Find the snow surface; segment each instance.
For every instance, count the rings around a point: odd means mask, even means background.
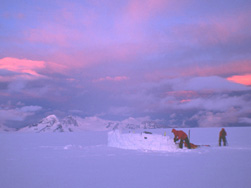
[[[212,147],[202,147],[198,149],[191,150],[185,149],[174,149],[170,151],[160,151],[156,145],[154,138],[160,139],[160,135],[167,133],[167,138],[174,138],[170,129],[161,129],[147,130],[153,132],[152,139],[144,139],[145,142],[151,140],[154,144],[154,150],[146,149],[132,150],[109,147],[108,143],[114,143],[115,135],[111,137],[107,134],[117,134],[119,133],[96,132],[50,133],[22,133],[18,132],[8,133],[0,133],[0,188],[7,188],[86,188],[177,188],[225,188],[247,188],[251,187],[251,141],[250,137],[251,133],[251,127],[245,127],[241,128],[226,128],[229,146],[225,147],[218,147],[218,135],[221,128],[195,128],[191,129],[191,142],[195,144],[210,144]],[[140,148],[140,141],[135,139],[145,130],[138,130],[134,132],[124,131],[117,137],[125,136],[123,143],[127,143],[126,137],[131,137],[129,142],[135,142],[136,147]],[[183,130],[188,132],[188,128]],[[112,140],[108,142],[108,138]]]

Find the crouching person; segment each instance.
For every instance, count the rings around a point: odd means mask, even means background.
[[[178,130],[172,129],[172,133],[174,134],[174,141],[176,144],[176,141],[180,140],[179,147],[179,148],[183,148],[183,142],[185,141],[186,144],[188,149],[191,149],[191,146],[188,138],[186,133],[180,130]]]

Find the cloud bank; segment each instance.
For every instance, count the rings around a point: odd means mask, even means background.
[[[50,114],[55,114],[61,118],[70,114],[84,117],[96,117],[121,121],[130,117],[146,117],[163,120],[164,124],[174,126],[245,126],[250,125],[251,112],[250,108],[251,92],[250,84],[251,66],[251,40],[249,20],[250,16],[250,3],[244,0],[236,1],[189,1],[158,0],[134,1],[130,0],[122,1],[78,1],[70,2],[65,0],[59,1],[45,1],[40,0],[24,3],[17,1],[5,1],[0,8],[1,35],[0,42],[0,94],[1,116],[6,124],[13,119],[21,123],[17,126],[24,126]],[[34,106],[42,107],[40,110],[31,111]],[[27,106],[27,111],[21,107]]]

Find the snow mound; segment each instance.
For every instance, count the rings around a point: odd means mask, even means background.
[[[113,147],[125,149],[138,150],[143,150],[160,151],[175,152],[179,151],[179,150],[173,141],[169,136],[167,136],[156,134],[147,134],[143,132],[144,133],[122,133],[118,130],[114,130],[116,131],[112,131],[108,132],[108,146]]]

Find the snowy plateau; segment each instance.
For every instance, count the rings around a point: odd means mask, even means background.
[[[211,147],[201,147],[197,149],[178,149],[172,141],[173,135],[170,128],[162,129],[126,129],[120,130],[65,132],[61,133],[55,132],[48,132],[44,134],[22,131],[0,133],[0,187],[3,188],[185,188],[251,188],[251,141],[250,137],[251,133],[251,127],[226,127],[228,145],[224,147],[218,147],[218,136],[221,128],[191,128],[181,129],[187,133],[190,129],[190,138],[192,143],[200,145],[209,144]],[[39,125],[37,131],[45,127]],[[144,133],[146,130],[153,134]]]

